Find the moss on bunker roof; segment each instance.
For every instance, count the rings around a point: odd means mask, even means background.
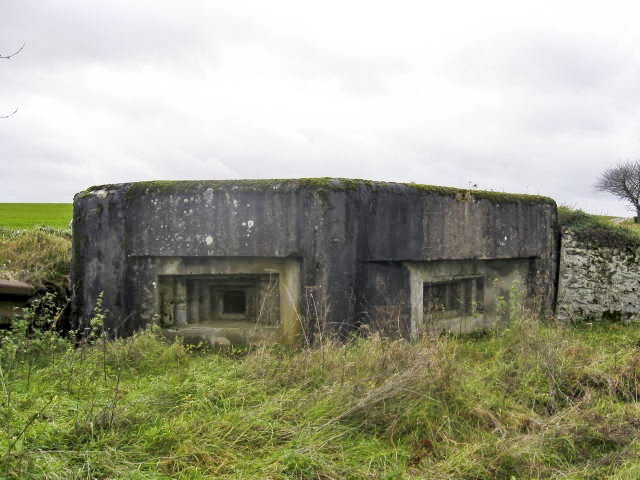
[[[555,206],[555,201],[548,197],[523,194],[514,194],[499,192],[466,189],[410,183],[403,183],[326,177],[316,178],[280,179],[207,180],[159,181],[148,181],[118,184],[102,185],[90,187],[86,192],[124,190],[126,198],[131,199],[150,193],[180,193],[187,194],[212,189],[251,191],[258,191],[268,189],[296,190],[301,189],[307,189],[327,193],[333,191],[348,191],[362,189],[373,191],[388,191],[401,193],[422,192],[453,197],[459,200],[469,201],[482,199],[497,203],[541,203]]]

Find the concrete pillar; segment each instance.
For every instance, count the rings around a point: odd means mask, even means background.
[[[188,295],[189,293],[189,306],[190,314],[189,323],[200,323],[200,290],[201,282],[197,281],[189,282]]]
[[[172,326],[175,322],[175,310],[174,308],[176,295],[175,292],[175,279],[171,276],[166,276],[159,283],[160,310],[161,314],[161,324],[164,326]]]
[[[211,295],[210,286],[206,283],[202,282],[200,289],[200,301],[199,305],[200,315],[200,321],[205,322],[212,321],[211,302]]]
[[[174,316],[175,320],[175,324],[178,326],[182,326],[187,324],[188,315],[187,314],[187,294],[186,281],[182,278],[177,278],[175,285],[175,312]]]

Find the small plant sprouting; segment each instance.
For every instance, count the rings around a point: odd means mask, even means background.
[[[520,320],[525,314],[524,297],[525,299],[523,282],[517,277],[510,285],[508,289],[503,288],[499,279],[494,280],[493,285],[494,290],[504,294],[495,296],[496,317],[504,322],[512,322]]]
[[[103,292],[100,292],[96,300],[96,303],[93,310],[91,319],[89,321],[89,327],[86,336],[90,343],[94,342],[96,340],[103,335],[104,331],[104,325],[106,317],[106,313],[103,306]]]

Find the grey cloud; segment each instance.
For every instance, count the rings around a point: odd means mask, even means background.
[[[408,73],[412,68],[409,62],[401,57],[378,56],[374,50],[365,55],[355,55],[329,51],[315,46],[306,42],[291,43],[283,46],[287,59],[288,68],[296,75],[308,78],[319,77],[327,79],[336,78],[344,90],[358,94],[385,94],[390,92],[389,79],[394,76]]]
[[[454,54],[448,66],[448,76],[454,81],[465,83],[500,86],[502,88],[522,88],[535,91],[580,91],[598,89],[609,85],[630,60],[629,55],[609,39],[583,34],[572,34],[555,31],[524,28],[518,32],[513,31],[491,34],[484,38],[473,39],[467,43]]]
[[[616,128],[616,112],[606,100],[595,95],[564,95],[562,96],[555,96],[537,102],[533,98],[518,108],[515,121],[521,124],[522,128],[532,133],[553,135],[568,134],[582,137],[592,135],[603,135]]]
[[[133,62],[175,61],[179,62],[200,60],[215,61],[216,50],[219,42],[251,34],[252,22],[239,19],[219,8],[214,8],[200,2],[183,2],[183,8],[175,8],[175,3],[158,1],[115,2],[41,1],[26,2],[10,0],[3,7],[3,18],[0,22],[0,45],[27,42],[28,62],[35,65],[67,63],[74,64],[86,61],[122,63]]]
[[[608,84],[622,65],[622,59],[612,55],[612,51],[593,39],[575,38],[553,35],[545,35],[535,40],[531,39],[513,49],[507,57],[502,67],[506,76],[516,83],[522,83],[536,89],[553,90],[564,89],[574,91],[594,90]]]
[[[635,50],[612,38],[586,34],[524,28],[520,31],[496,33],[483,38],[474,39],[452,56],[445,69],[447,77],[451,82],[474,90],[480,98],[494,99],[486,107],[498,121],[526,140],[544,136],[556,137],[560,135],[574,136],[576,143],[593,136],[603,137],[620,128],[622,123],[635,122],[639,128],[640,109],[636,100],[640,94],[640,59]]]

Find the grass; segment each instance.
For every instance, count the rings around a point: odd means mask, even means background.
[[[640,476],[640,326],[609,323],[573,327],[517,315],[508,328],[465,337],[424,337],[414,343],[375,334],[340,344],[327,339],[314,347],[292,349],[281,347],[198,349],[167,341],[153,328],[126,339],[108,340],[101,330],[103,312],[97,311],[82,341],[64,338],[47,328],[59,318],[59,308],[50,294],[41,297],[15,321],[12,330],[0,331],[0,478],[78,479],[82,478],[173,479],[500,479],[634,479]],[[42,228],[26,232],[0,231],[0,259],[11,258],[12,271],[28,275],[62,272],[56,265],[68,264],[68,233]]]
[[[48,227],[40,227],[27,230],[10,230],[0,229],[0,278],[4,278],[23,281],[29,283],[39,290],[49,290],[56,291],[63,295],[67,291],[71,254],[71,240],[69,232]]]
[[[9,478],[161,478],[386,479],[636,478],[640,470],[640,350],[640,327],[606,323],[589,328],[574,328],[521,317],[505,330],[471,337],[426,337],[414,343],[373,335],[343,344],[327,341],[313,348],[291,349],[268,347],[251,349],[193,350],[179,343],[167,343],[153,328],[127,339],[111,341],[100,335],[99,320],[88,340],[77,347],[46,331],[27,334],[26,322],[3,338],[0,398],[0,475]]]
[[[630,218],[619,224],[626,228],[635,233],[635,234],[640,236],[640,223],[636,223],[633,218]]]
[[[0,228],[11,229],[26,229],[38,226],[44,225],[59,229],[68,229],[71,220],[73,207],[71,203],[0,203]]]
[[[574,210],[561,205],[558,209],[558,221],[561,227],[569,228],[579,241],[596,246],[619,248],[635,248],[640,247],[640,228],[631,222],[625,222],[622,224],[614,224],[610,218],[588,214],[580,210]]]

